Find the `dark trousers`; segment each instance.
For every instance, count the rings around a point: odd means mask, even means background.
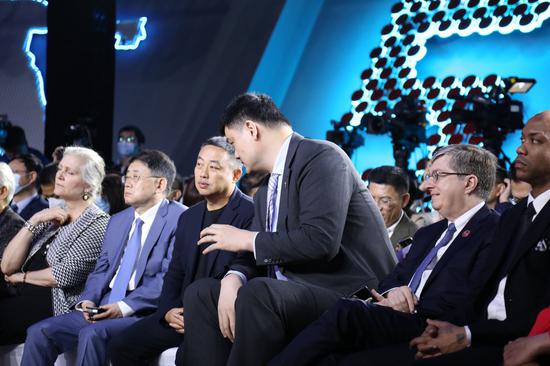
[[[192,284],[187,288],[184,296],[185,322],[185,334],[183,355],[184,365],[227,365],[231,366],[264,365],[274,356],[281,351],[291,339],[337,301],[340,295],[331,290],[300,284],[290,281],[280,281],[269,278],[254,278],[240,288],[235,305],[236,317],[235,343],[233,344],[222,336],[219,328],[217,306],[220,289],[220,281],[213,279],[202,279]]]
[[[493,346],[472,346],[461,351],[440,356],[417,361],[412,364],[415,366],[462,366],[466,365],[469,366],[498,366],[502,365],[503,359],[503,347]]]
[[[172,328],[165,324],[161,323],[162,315],[155,313],[135,323],[126,329],[116,338],[109,343],[108,352],[111,362],[115,366],[119,366],[126,365],[131,366],[142,365],[147,366],[159,356],[164,351],[173,347],[178,347],[182,344],[184,336],[178,333]],[[181,346],[177,353],[176,364],[180,363]]]
[[[362,300],[342,299],[319,319],[305,329],[276,357],[268,364],[273,366],[278,365],[337,365],[347,356],[353,353],[381,347],[406,343],[423,332],[426,325],[425,320],[417,314],[411,314],[395,311],[391,308],[370,304],[365,304]],[[404,357],[408,357],[406,352]]]

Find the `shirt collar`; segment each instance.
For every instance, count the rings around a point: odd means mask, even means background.
[[[166,201],[166,199],[163,199],[143,213],[141,215],[136,212],[138,211],[134,211],[134,222],[138,217],[142,220],[144,224],[148,224],[153,222],[160,207],[162,203]]]
[[[528,201],[527,204],[533,203],[533,206],[537,214],[538,214],[550,199],[550,189],[542,193],[535,198],[534,199],[530,192],[528,197]]]
[[[474,215],[485,205],[485,204],[484,200],[460,216],[455,220],[453,222],[456,228],[457,233],[461,231],[467,224]],[[449,223],[451,222],[450,220]]]
[[[18,209],[18,212],[21,212],[34,198],[38,196],[38,193],[36,192],[35,191],[33,195],[22,200],[17,203],[14,202]]]
[[[401,209],[401,214],[399,218],[394,224],[387,228],[387,230],[390,235],[390,237],[393,233],[395,229],[402,219],[404,215],[404,211],[402,210]]]
[[[277,156],[276,160],[271,173],[273,174],[277,174],[281,176],[283,175],[287,155],[292,134],[290,134],[285,140],[282,145]]]

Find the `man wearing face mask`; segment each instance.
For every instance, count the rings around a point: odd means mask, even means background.
[[[119,165],[115,166],[115,170],[123,175],[126,173],[131,158],[139,154],[145,143],[145,137],[142,131],[137,127],[132,125],[128,125],[123,127],[119,130],[117,142],[117,150],[119,157]]]
[[[28,220],[36,213],[48,207],[48,203],[39,195],[37,190],[38,182],[38,177],[42,169],[42,165],[38,158],[31,154],[24,154],[16,157],[10,161],[9,165],[14,175],[15,181],[15,193],[11,205],[12,209],[20,215],[23,219]]]

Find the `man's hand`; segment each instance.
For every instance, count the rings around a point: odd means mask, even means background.
[[[201,231],[198,245],[206,243],[212,243],[203,252],[203,254],[207,254],[215,250],[224,250],[232,252],[245,251],[253,252],[253,241],[256,234],[257,233],[237,228],[230,225],[213,224]]]
[[[228,338],[232,342],[234,342],[235,336],[235,303],[238,291],[242,284],[241,278],[234,274],[230,274],[222,279],[221,284],[220,294],[218,302],[218,314],[220,330],[224,338]]]
[[[184,324],[183,309],[182,307],[180,308],[173,308],[166,313],[164,317],[165,320],[167,324],[171,327],[177,332],[181,334],[184,334]]]
[[[88,307],[94,307],[96,306],[95,303],[89,300],[85,300],[80,303],[82,305],[80,305],[83,311],[84,309],[83,315],[86,321],[91,322],[92,322],[91,315],[87,312],[86,311]]]
[[[93,321],[98,321],[106,319],[112,319],[119,318],[123,317],[123,315],[118,305],[119,304],[114,303],[112,304],[107,304],[100,307],[100,308],[106,310],[98,314],[89,317]]]
[[[456,326],[447,322],[427,319],[428,326],[422,335],[413,339],[410,343],[411,348],[416,348],[417,352],[415,356],[418,359],[432,357],[459,351],[467,347],[466,331],[464,327]]]
[[[505,346],[503,356],[504,362],[504,366],[514,366],[526,364],[526,363],[535,361],[538,356],[546,352],[550,349],[550,335],[546,332],[539,335],[519,338],[514,341],[509,343]]]
[[[385,298],[381,295],[377,293],[373,288],[372,292],[374,298],[377,300],[378,305],[390,307],[397,311],[410,313],[414,312],[418,303],[418,300],[416,296],[408,286],[402,286],[397,288],[393,289],[387,293]]]

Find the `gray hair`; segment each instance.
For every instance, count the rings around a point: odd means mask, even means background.
[[[65,148],[63,155],[64,157],[70,155],[79,157],[84,163],[81,167],[81,174],[84,181],[89,186],[89,192],[92,200],[101,195],[102,186],[102,182],[105,176],[105,164],[103,158],[98,153],[91,149],[78,146],[71,146]]]
[[[497,163],[497,159],[494,154],[487,150],[471,144],[459,144],[455,145],[450,145],[442,148],[437,151],[432,158],[432,162],[443,156],[448,156],[450,159],[450,168],[459,173],[475,175],[478,179],[478,183],[473,193],[484,200],[487,199],[494,185],[495,181]]]
[[[15,179],[12,171],[8,164],[4,163],[5,162],[0,162],[0,187],[6,187],[8,191],[7,200],[6,204],[10,203],[14,195],[15,189]]]
[[[164,153],[158,150],[144,150],[130,160],[130,164],[136,161],[140,161],[150,169],[152,176],[163,177],[167,180],[167,186],[164,194],[167,195],[170,193],[172,184],[174,180],[176,173],[176,168],[174,163],[170,157]]]
[[[215,136],[206,140],[201,146],[201,148],[205,146],[212,146],[220,148],[226,151],[229,158],[229,162],[234,169],[240,169],[242,166],[241,162],[236,158],[235,149],[227,140],[225,136]]]

